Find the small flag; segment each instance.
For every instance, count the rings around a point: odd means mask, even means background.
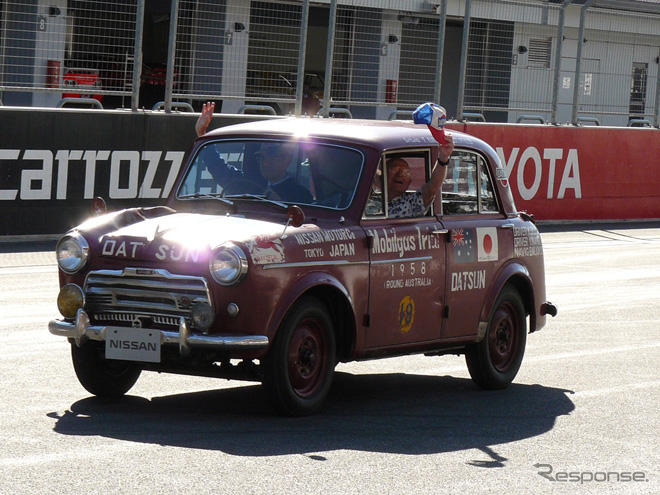
[[[417,124],[426,124],[435,139],[441,144],[446,142],[444,131],[444,126],[446,123],[446,110],[442,107],[434,103],[428,102],[417,107],[417,108],[413,113],[413,121]]]
[[[468,229],[458,228],[451,231],[451,241],[454,259],[454,263],[467,263],[475,261],[475,233],[474,229]]]
[[[494,227],[485,227],[483,228],[477,228],[478,261],[497,261],[499,257],[498,254],[498,240],[497,229]]]

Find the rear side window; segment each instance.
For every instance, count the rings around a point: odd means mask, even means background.
[[[453,153],[449,163],[446,177],[442,189],[442,203],[444,215],[460,215],[486,213],[495,213],[499,211],[492,181],[489,174],[487,162],[482,155],[474,152],[458,150]]]

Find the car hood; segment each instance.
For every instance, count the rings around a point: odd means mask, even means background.
[[[268,239],[278,239],[284,231],[284,224],[233,216],[223,216],[192,213],[175,213],[154,218],[142,219],[131,224],[109,229],[98,238],[99,243],[98,247],[100,256],[116,258],[182,262],[204,261],[211,250],[227,242],[242,243],[248,245],[259,243],[268,243]]]

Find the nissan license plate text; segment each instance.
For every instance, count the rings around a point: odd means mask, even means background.
[[[161,358],[160,339],[160,335],[159,331],[128,328],[108,328],[106,335],[105,346],[105,355],[107,359],[111,359],[146,362],[160,362]]]

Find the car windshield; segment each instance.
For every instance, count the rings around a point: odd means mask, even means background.
[[[178,199],[207,199],[212,196],[229,199],[259,200],[264,199],[286,203],[318,206],[336,209],[343,209],[349,206],[355,193],[363,162],[363,154],[354,149],[333,145],[305,142],[277,140],[221,140],[207,142],[197,153],[177,194]]]

